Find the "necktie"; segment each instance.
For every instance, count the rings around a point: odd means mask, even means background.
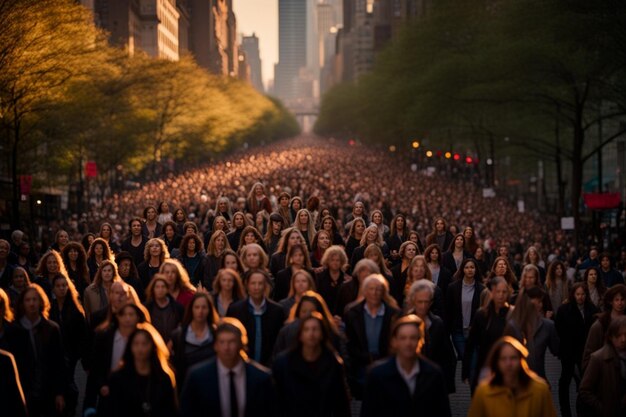
[[[230,396],[230,413],[231,417],[239,417],[238,406],[237,396],[234,378],[236,374],[231,370],[229,373]]]

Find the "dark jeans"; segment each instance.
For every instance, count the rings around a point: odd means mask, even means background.
[[[562,361],[562,368],[559,380],[559,403],[562,417],[571,417],[570,398],[569,389],[572,378],[574,379],[577,391],[582,373],[581,365],[572,359],[564,358]],[[574,371],[578,368],[578,374]]]

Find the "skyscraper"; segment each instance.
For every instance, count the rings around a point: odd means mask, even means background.
[[[275,67],[275,93],[280,99],[287,100],[298,98],[300,73],[301,69],[305,68],[307,64],[307,6],[308,0],[279,0],[279,61]]]
[[[250,74],[252,85],[260,92],[264,92],[264,89],[262,79],[262,66],[259,49],[259,39],[254,33],[250,36],[243,36],[242,40],[241,47],[245,54],[247,62],[250,68]]]

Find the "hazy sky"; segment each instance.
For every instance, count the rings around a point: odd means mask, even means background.
[[[263,79],[267,88],[267,81],[274,78],[274,65],[278,60],[278,0],[233,0],[233,4],[237,20],[237,31],[242,34],[247,36],[255,32],[260,41],[260,52],[262,63]]]

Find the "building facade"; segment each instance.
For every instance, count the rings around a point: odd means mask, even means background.
[[[242,36],[241,49],[245,55],[248,66],[249,64],[251,84],[260,92],[264,92],[264,88],[262,78],[262,62],[260,56],[259,43],[259,39],[254,33],[250,36]]]

